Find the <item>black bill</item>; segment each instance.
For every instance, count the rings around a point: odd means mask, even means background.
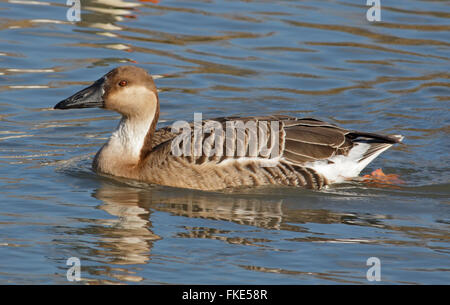
[[[85,108],[89,108],[102,107],[104,106],[103,95],[103,90],[104,78],[101,78],[94,83],[90,86],[78,92],[66,99],[61,101],[53,107],[56,109],[62,109]]]

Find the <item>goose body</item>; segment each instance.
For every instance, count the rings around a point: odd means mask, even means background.
[[[144,69],[130,66],[123,66],[112,70],[89,87],[58,103],[54,109],[99,107],[115,111],[123,115],[117,128],[96,155],[93,162],[93,169],[99,173],[139,180],[145,182],[177,187],[206,190],[216,190],[243,186],[276,185],[298,186],[320,190],[324,186],[357,177],[363,168],[384,151],[404,138],[399,135],[384,135],[348,130],[329,123],[311,118],[298,118],[290,116],[280,115],[253,117],[226,117],[185,124],[183,130],[170,127],[155,129],[159,116],[159,101],[157,91],[152,78]],[[254,128],[242,130],[229,128],[239,124]],[[257,145],[251,146],[252,141],[256,141]]]

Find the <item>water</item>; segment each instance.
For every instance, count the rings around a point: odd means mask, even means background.
[[[449,171],[449,32],[450,4],[444,1],[382,1],[381,22],[367,22],[365,1],[180,1],[162,0],[158,3],[114,0],[82,1],[82,22],[67,22],[65,0],[35,1],[1,0],[0,8],[0,283],[66,284],[67,258],[76,257],[81,261],[81,283],[210,284],[366,284],[367,258],[378,257],[381,263],[381,283],[450,284],[449,239],[450,186]],[[405,135],[405,145],[397,146],[382,154],[362,174],[367,174],[378,168],[401,177],[407,183],[397,186],[367,185],[363,183],[342,184],[320,192],[291,188],[264,188],[235,192],[202,192],[146,185],[98,176],[89,169],[93,156],[115,127],[119,118],[117,114],[98,109],[55,111],[52,106],[115,67],[124,64],[136,64],[162,77],[156,80],[161,100],[161,126],[166,126],[176,120],[193,120],[193,112],[201,112],[204,118],[232,115],[261,115],[273,113],[315,117],[358,130]]]

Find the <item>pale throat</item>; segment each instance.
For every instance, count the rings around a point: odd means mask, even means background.
[[[152,107],[140,107],[139,112],[133,115],[123,115],[118,126],[111,136],[105,148],[110,153],[126,162],[130,162],[135,163],[139,161],[141,150],[145,144],[145,140],[155,117],[157,109],[156,102],[157,104],[156,98],[154,103],[143,103],[143,105],[152,105]],[[155,97],[153,93],[151,97]]]
[[[122,117],[122,118],[116,130],[112,134],[108,143],[108,148],[114,150],[114,153],[120,154],[122,158],[138,160],[148,132],[155,116],[155,111],[154,112],[145,117],[137,118]]]

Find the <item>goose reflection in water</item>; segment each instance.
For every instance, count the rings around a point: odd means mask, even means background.
[[[89,260],[92,266],[83,268],[83,280],[89,283],[142,282],[151,282],[151,274],[158,272],[159,268],[173,268],[173,265],[186,263],[186,258],[170,252],[167,247],[180,246],[180,242],[172,239],[209,239],[242,246],[263,248],[267,251],[285,251],[299,242],[314,243],[409,244],[404,240],[367,239],[351,233],[355,230],[350,228],[346,236],[325,233],[322,227],[315,224],[338,224],[373,228],[377,230],[400,231],[409,235],[418,233],[406,227],[389,224],[389,216],[369,214],[363,211],[349,212],[348,208],[340,209],[329,205],[323,195],[319,196],[313,191],[301,190],[303,200],[299,200],[298,192],[290,193],[288,189],[253,189],[246,193],[240,192],[233,193],[207,192],[138,184],[132,185],[119,179],[101,179],[101,186],[93,192],[93,197],[101,201],[97,208],[112,216],[89,221],[89,226],[76,232],[80,235],[92,234],[97,236],[97,242],[88,246],[88,256],[78,253],[82,261]],[[250,263],[239,266],[245,269],[256,270],[261,267]],[[276,272],[292,272],[282,268]],[[348,201],[348,195],[344,195],[341,200]],[[157,251],[153,247],[162,242]],[[81,251],[85,251],[87,247],[78,247]],[[340,195],[330,194],[335,199]],[[432,232],[441,236],[442,232]],[[166,232],[161,237],[159,232]],[[165,238],[171,239],[163,243]],[[280,239],[285,242],[280,244]]]
[[[283,200],[276,196],[259,195],[233,194],[213,193],[206,193],[198,191],[189,191],[178,189],[168,189],[164,187],[144,188],[127,186],[113,182],[102,182],[101,187],[94,191],[93,196],[101,201],[100,209],[118,218],[101,221],[97,231],[101,237],[102,255],[108,256],[111,262],[118,265],[137,264],[146,264],[151,258],[151,250],[154,243],[162,238],[153,232],[153,228],[158,226],[152,223],[152,215],[155,211],[168,213],[173,216],[177,216],[233,222],[237,224],[270,230],[286,230],[300,232],[308,232],[298,224],[309,223],[341,223],[348,214],[335,213],[324,209],[301,209],[300,205],[291,203],[283,207]],[[246,245],[262,245],[256,243],[270,241],[267,239],[262,240],[243,237],[229,236],[230,230],[194,226],[190,227],[184,226],[175,235],[181,238],[204,238],[222,240],[229,243],[236,243]]]

